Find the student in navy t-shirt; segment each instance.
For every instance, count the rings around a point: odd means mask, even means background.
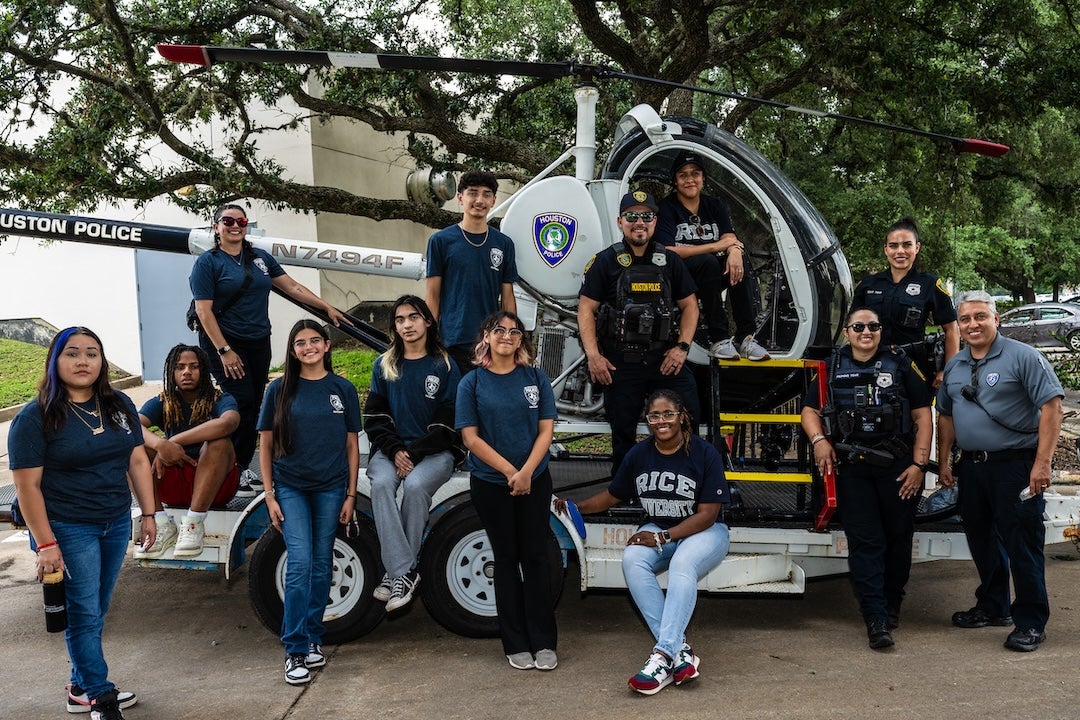
[[[159,559],[170,546],[175,546],[173,557],[196,557],[202,553],[205,533],[204,520],[211,505],[222,506],[235,494],[239,479],[231,437],[239,422],[236,400],[213,385],[206,353],[198,346],[178,344],[169,351],[165,361],[162,392],[146,401],[138,413],[156,484],[155,512],[159,530],[156,542],[150,549],[136,549],[134,557],[138,559]],[[173,519],[164,509],[164,505],[189,507],[178,528]],[[157,427],[164,433],[163,437],[151,431],[150,427]]]
[[[210,359],[210,370],[220,386],[236,400],[241,422],[233,434],[237,463],[243,472],[238,497],[254,497],[261,488],[258,476],[248,468],[254,454],[256,442],[256,422],[271,363],[270,341],[271,327],[268,313],[269,295],[272,288],[276,288],[291,298],[324,311],[335,325],[348,321],[341,312],[289,276],[272,255],[252,246],[246,238],[248,221],[245,210],[240,205],[230,204],[216,209],[213,226],[215,247],[197,258],[189,278],[189,282],[199,323],[199,343]],[[250,270],[251,280],[245,289],[244,280]]]
[[[463,375],[471,370],[478,328],[488,315],[500,309],[516,312],[513,284],[518,279],[515,258],[515,247],[511,238],[487,224],[487,216],[495,204],[498,182],[492,173],[474,170],[463,174],[458,186],[457,198],[463,210],[462,221],[437,232],[428,240],[426,274],[426,301],[441,326],[442,339]]]
[[[581,513],[597,513],[636,496],[649,519],[629,540],[623,556],[623,570],[627,585],[656,642],[643,668],[628,681],[632,689],[650,696],[674,681],[677,685],[698,677],[699,660],[685,639],[685,630],[696,604],[698,581],[723,560],[729,547],[729,528],[717,519],[721,505],[730,501],[721,454],[707,442],[693,435],[681,397],[669,389],[653,391],[646,403],[646,418],[652,436],[633,446],[607,489],[577,504]],[[667,593],[661,589],[656,574],[668,570]],[[565,500],[556,499],[556,510],[565,511]]]
[[[70,327],[57,334],[48,350],[45,373],[36,399],[25,406],[12,422],[8,438],[9,464],[13,474],[19,508],[30,531],[38,578],[59,571],[64,572],[68,626],[64,633],[71,665],[68,710],[75,713],[87,705],[103,717],[121,717],[120,708],[136,704],[133,692],[119,692],[109,679],[102,646],[104,619],[131,537],[131,493],[133,489],[141,509],[140,536],[143,547],[151,547],[157,534],[153,511],[153,483],[134,405],[126,395],[113,391],[108,382],[108,365],[99,336],[85,327]]]
[[[437,323],[425,301],[413,295],[400,296],[392,308],[391,347],[375,361],[364,411],[364,425],[371,444],[367,473],[371,486],[372,507],[386,574],[374,593],[375,598],[386,603],[387,612],[395,610],[409,603],[420,580],[416,566],[434,492],[449,480],[461,452],[460,439],[453,426],[455,398],[461,374],[439,339]],[[397,500],[398,487],[403,488],[400,509]]]
[[[557,637],[547,552],[552,481],[546,466],[557,412],[550,381],[543,371],[532,366],[533,350],[520,319],[508,310],[487,317],[482,327],[482,342],[477,351],[477,369],[464,377],[458,389],[455,423],[469,452],[471,499],[490,540],[494,557],[496,606],[504,651],[511,666],[520,669],[553,670],[557,664],[556,647]]]
[[[332,581],[332,554],[337,525],[349,523],[355,509],[357,476],[359,469],[358,433],[361,429],[361,416],[357,391],[348,380],[333,373],[328,331],[312,320],[297,321],[290,332],[284,376],[269,384],[258,421],[260,436],[260,468],[265,486],[267,509],[272,525],[283,534],[287,551],[283,617],[280,635],[286,652],[285,682],[295,685],[310,681],[310,668],[321,667],[326,661],[322,651],[323,617]]]

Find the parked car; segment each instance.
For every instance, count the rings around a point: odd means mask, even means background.
[[[1008,311],[1001,316],[1000,331],[1006,336],[1039,347],[1067,347],[1075,351],[1080,351],[1080,305],[1068,303],[1055,303],[1046,302],[1023,305]]]

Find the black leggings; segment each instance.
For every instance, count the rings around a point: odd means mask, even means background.
[[[199,333],[199,344],[209,357],[212,375],[222,390],[235,397],[241,421],[232,436],[238,466],[242,470],[247,469],[254,455],[257,438],[256,426],[267,381],[271,359],[270,336],[257,340],[238,340],[225,336],[226,343],[239,355],[243,363],[244,377],[237,379],[226,377],[220,356],[206,334]]]

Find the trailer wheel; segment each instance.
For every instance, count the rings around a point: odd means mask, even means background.
[[[357,538],[346,538],[344,527],[338,528],[333,551],[333,574],[330,594],[324,615],[325,631],[323,642],[330,645],[352,641],[370,632],[385,615],[384,605],[374,600],[372,594],[383,573],[379,556],[377,535],[370,522],[361,517]],[[249,596],[257,617],[271,631],[279,635],[282,621],[285,573],[287,553],[282,535],[271,526],[259,538],[249,561]]]
[[[420,564],[421,577],[420,592],[427,611],[440,625],[457,634],[467,637],[499,637],[499,631],[494,590],[494,560],[490,542],[475,512],[469,508],[444,519],[437,524],[425,541]],[[564,570],[561,550],[553,533],[548,533],[548,548],[552,604],[556,605],[561,593]]]

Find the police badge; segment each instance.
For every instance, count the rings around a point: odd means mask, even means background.
[[[268,269],[266,265],[264,260],[260,257],[256,257],[252,263],[264,274],[268,274]]]
[[[330,394],[329,399],[329,403],[333,410],[335,414],[339,414],[344,412],[344,405],[339,395],[335,394]]]
[[[992,372],[987,374],[985,378],[986,385],[989,387],[992,387],[996,385],[1000,378],[1000,374],[996,372]]]
[[[439,388],[440,384],[440,378],[435,375],[427,375],[424,382],[425,396],[428,399],[434,399]]]
[[[652,264],[658,267],[663,267],[667,265],[665,253],[661,252],[657,252],[652,255]]]
[[[632,256],[628,253],[619,253],[616,257],[618,264],[623,267],[629,267],[632,263]]]
[[[877,386],[881,388],[886,388],[891,387],[894,383],[894,379],[892,373],[883,372],[878,374],[876,381]]]
[[[537,385],[524,386],[523,391],[531,409],[534,409],[538,407],[539,397],[540,396],[539,389]]]
[[[917,283],[910,283],[905,287],[905,292],[910,296],[916,296],[921,294],[921,285]]]
[[[489,254],[491,265],[490,269],[495,270],[499,270],[503,261],[504,254],[502,250],[498,248],[491,248]]]

